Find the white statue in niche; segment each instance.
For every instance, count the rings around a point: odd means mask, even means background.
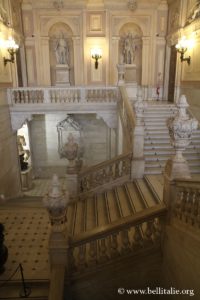
[[[69,61],[69,49],[67,41],[64,37],[64,35],[62,32],[60,38],[58,38],[56,44],[55,48],[55,52],[57,64],[63,64],[68,65]]]
[[[133,35],[129,32],[125,38],[124,41],[123,47],[123,51],[124,63],[127,64],[133,64],[135,58],[135,54],[136,46],[134,44],[134,40]]]

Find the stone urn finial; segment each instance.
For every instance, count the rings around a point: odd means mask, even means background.
[[[43,203],[45,207],[46,207],[48,211],[51,224],[54,228],[54,231],[60,231],[66,222],[66,209],[69,202],[69,196],[68,192],[61,189],[60,183],[57,175],[55,174],[54,173],[52,180],[51,187],[49,191],[45,196],[43,199]]]
[[[167,120],[167,125],[169,129],[169,133],[171,142],[175,149],[175,156],[167,162],[165,173],[170,174],[171,179],[176,178],[191,178],[190,173],[187,161],[183,156],[183,152],[190,143],[193,131],[197,129],[198,125],[198,121],[194,118],[192,118],[188,115],[186,110],[189,106],[185,95],[181,95],[176,104],[178,111],[175,117],[172,117]]]

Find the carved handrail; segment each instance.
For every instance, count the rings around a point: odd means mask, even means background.
[[[35,104],[46,104],[79,103],[92,103],[90,102],[99,103],[114,103],[118,101],[118,87],[24,87],[20,88],[16,88],[8,89],[8,97],[10,105]]]
[[[143,249],[144,245],[149,246],[155,245],[158,240],[159,242],[162,231],[162,219],[166,212],[166,207],[163,203],[152,208],[138,213],[133,216],[127,217],[107,225],[99,227],[90,231],[70,238],[69,243],[69,247],[71,266],[73,268],[82,269],[88,266],[103,263],[121,255],[129,253],[132,251]]]
[[[132,138],[133,134],[132,134],[135,127],[135,123],[136,123],[134,112],[132,107],[128,98],[127,92],[125,88],[126,87],[120,86],[119,88],[121,97],[119,102],[118,103],[119,115],[121,120],[123,131],[124,136],[126,141],[127,146],[130,151],[132,150]]]
[[[123,177],[125,177],[127,181],[130,177],[130,167],[131,163],[132,153],[130,153],[126,154],[120,155],[110,160],[105,161],[89,168],[79,173],[79,191],[82,193],[88,192],[102,186],[106,187],[104,186]]]

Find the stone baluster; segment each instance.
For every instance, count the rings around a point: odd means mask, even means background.
[[[79,102],[79,97],[78,90],[74,90],[74,102],[77,103]]]
[[[113,168],[113,164],[110,164],[109,166],[108,177],[110,180],[114,178]]]
[[[124,254],[129,253],[130,251],[130,246],[129,233],[127,228],[126,230],[124,230],[120,232],[122,243],[122,250],[121,248],[122,254]]]
[[[26,90],[24,92],[24,99],[25,99],[24,103],[29,103],[29,92],[30,91]]]
[[[104,238],[100,240],[99,241],[99,261],[102,263],[108,260],[107,250],[106,239]]]
[[[112,234],[112,236],[110,238],[110,244],[111,248],[110,251],[111,257],[118,257],[120,255],[118,249],[118,245],[117,234]]]
[[[195,118],[190,118],[186,111],[189,105],[188,105],[186,97],[182,95],[177,102],[178,111],[175,117],[172,117],[167,120],[167,125],[169,129],[170,139],[171,137],[171,142],[175,149],[175,156],[168,160],[165,169],[165,175],[171,180],[178,178],[182,178],[186,179],[191,177],[187,161],[183,156],[183,152],[189,144],[194,130],[197,129],[198,123]]]
[[[133,238],[133,242],[132,245],[133,249],[137,249],[142,247],[143,245],[143,239],[141,231],[140,226],[136,226],[134,232]]]
[[[21,100],[21,103],[25,103],[25,93],[24,95],[25,91],[24,90],[20,91],[21,98],[20,96]]]
[[[119,178],[120,176],[120,161],[116,161],[115,164],[115,178]]]
[[[144,112],[146,107],[146,103],[143,101],[142,96],[142,90],[138,88],[138,92],[137,99],[134,103],[134,107],[136,122],[135,127],[133,131],[133,135],[132,139],[133,143],[132,147],[133,151],[133,158],[131,166],[131,177],[132,179],[137,178],[142,178],[144,173],[145,164],[144,155]]]
[[[52,90],[51,93],[51,103],[55,103],[56,99],[56,95],[55,94],[56,92]]]
[[[86,266],[86,245],[82,245],[79,247],[78,256],[78,266],[77,266],[80,271],[84,270]]]
[[[51,227],[51,230],[49,244],[49,250],[51,270],[50,281],[49,300],[59,300],[63,299],[64,279],[65,274],[65,270],[68,266],[67,254],[68,244],[68,238],[66,224],[66,211],[69,198],[68,192],[62,191],[60,185],[57,175],[54,175],[52,181],[51,189],[45,196],[43,199],[43,204],[48,210]]]
[[[89,250],[88,265],[92,266],[96,265],[97,261],[97,250],[96,241],[92,241],[91,243],[90,241]]]
[[[14,94],[14,103],[17,103],[15,104],[20,103],[21,103],[20,98],[20,92],[19,91],[15,91]]]
[[[145,237],[147,242],[152,242],[153,230],[153,221],[149,221],[146,223],[146,227],[144,233]]]

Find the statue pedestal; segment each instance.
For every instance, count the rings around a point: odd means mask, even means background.
[[[31,167],[26,170],[24,171],[21,171],[21,176],[22,190],[25,191],[29,190],[33,187],[32,178],[32,169]]]
[[[132,83],[130,84],[135,83],[136,83],[136,65],[134,64],[126,64],[125,67],[125,83],[129,83],[127,84]]]
[[[64,64],[57,64],[55,68],[55,85],[58,86],[70,86],[69,77],[69,71],[70,69],[68,65]]]

